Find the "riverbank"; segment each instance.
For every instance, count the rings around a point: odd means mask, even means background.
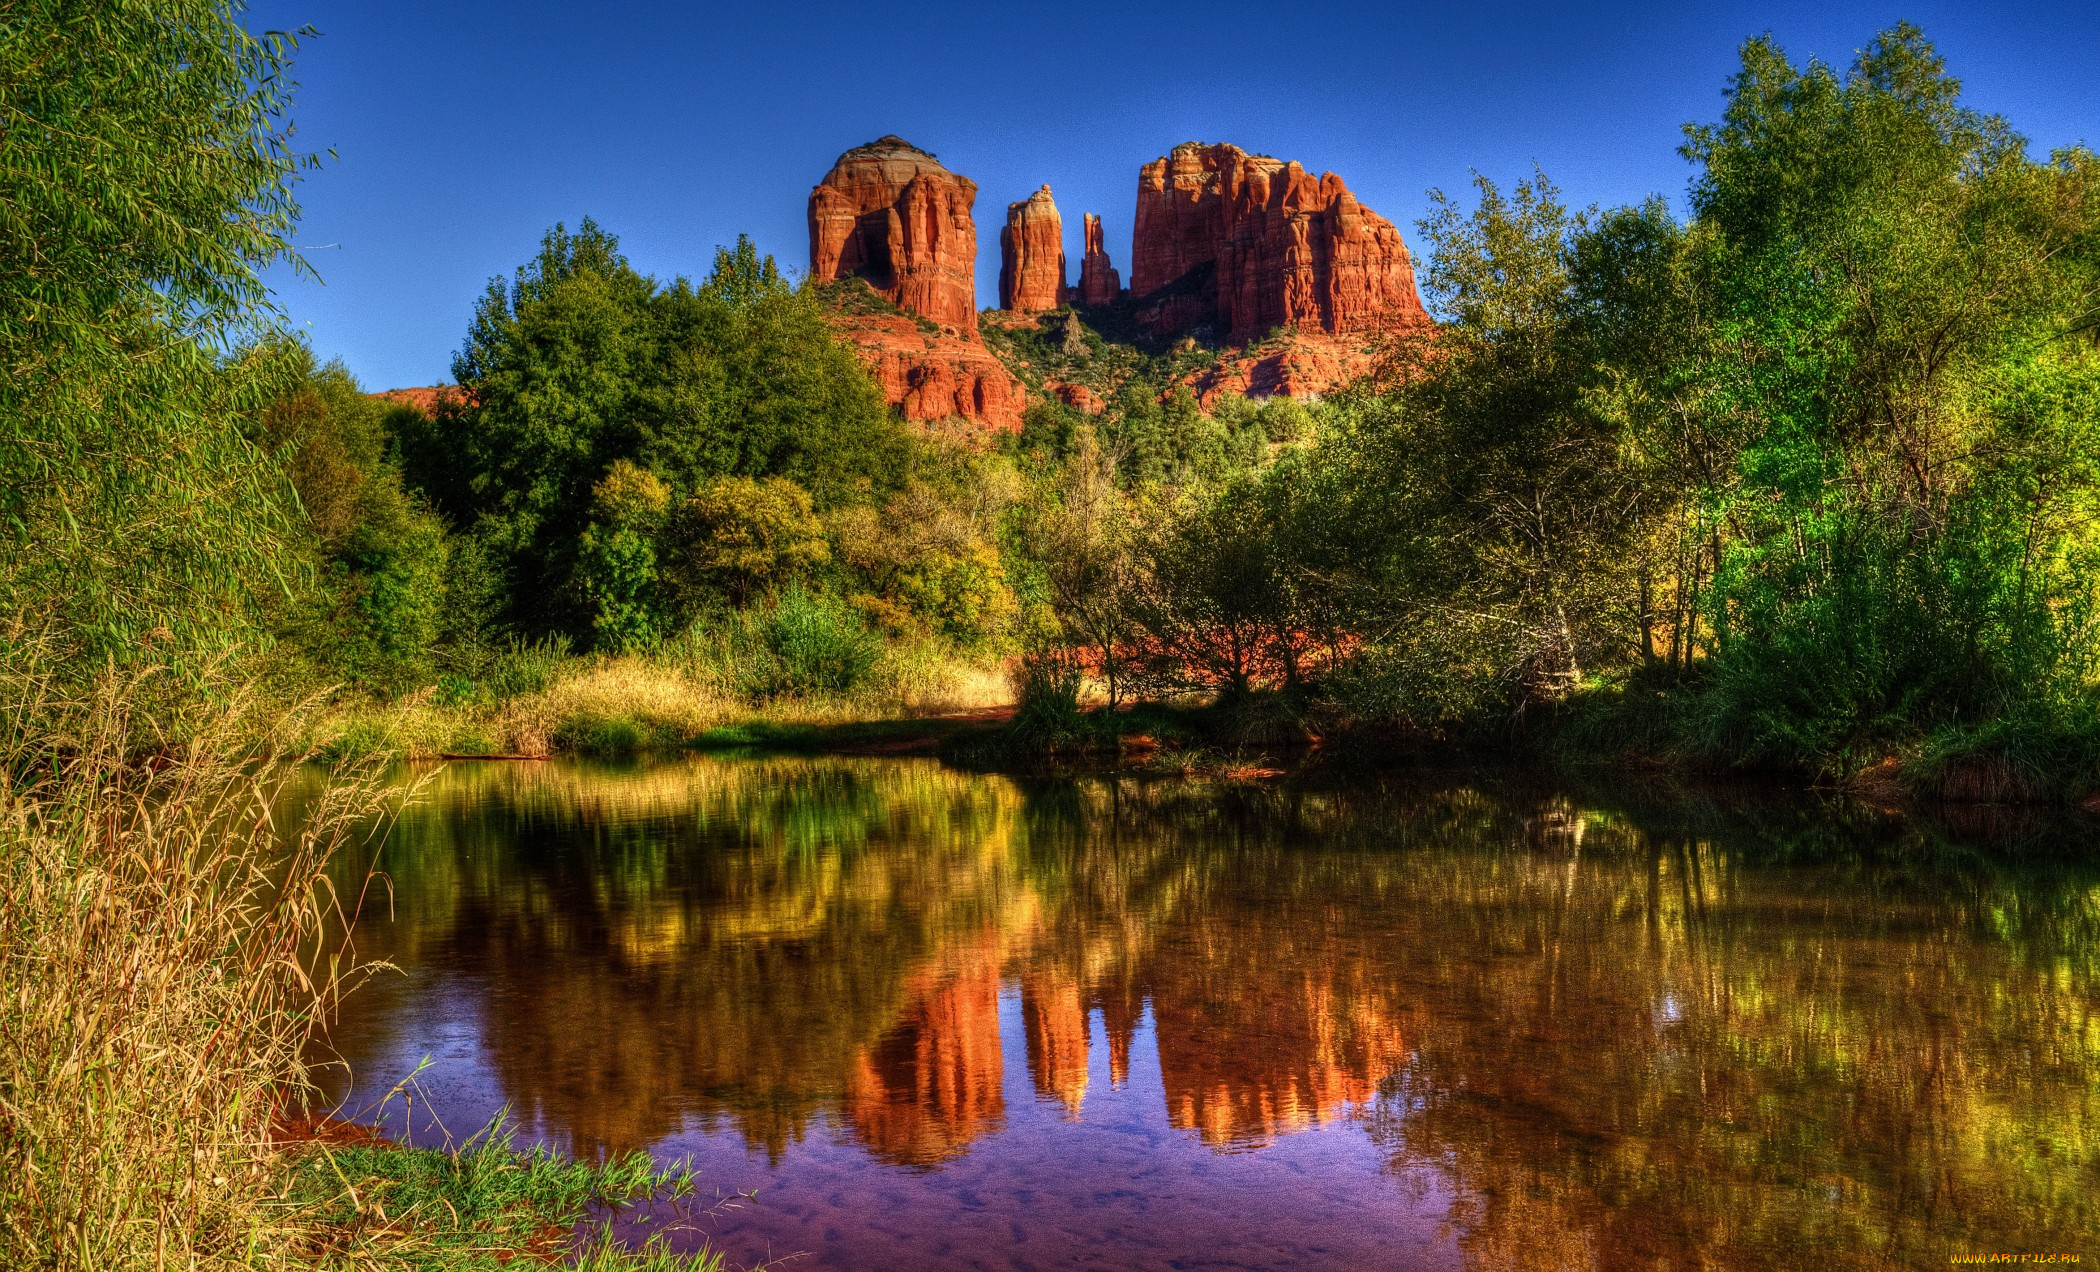
[[[524,656],[479,683],[449,678],[396,699],[341,691],[298,730],[296,748],[339,762],[369,756],[414,760],[453,758],[538,758],[561,754],[609,755],[754,746],[793,750],[850,746],[930,748],[944,734],[1003,709],[1011,695],[999,663],[954,657],[921,659],[874,677],[849,692],[808,692],[761,695],[739,690],[719,673],[645,655],[594,657]]]
[[[1117,710],[1017,703],[1001,666],[956,663],[907,692],[881,686],[851,694],[821,694],[754,699],[645,656],[567,659],[548,667],[541,686],[508,696],[448,701],[438,685],[388,702],[345,694],[301,728],[294,748],[338,764],[367,759],[422,761],[536,761],[567,755],[607,757],[654,754],[751,751],[797,754],[936,755],[969,768],[1036,767],[1046,763],[1128,762],[1168,774],[1273,775],[1320,745],[1321,739],[1271,694],[1234,706],[1127,703]]]
[[[750,750],[798,753],[937,755],[966,767],[993,768],[1111,761],[1159,772],[1258,775],[1282,772],[1317,754],[1319,762],[1347,768],[1426,762],[1533,763],[1564,771],[1758,777],[1811,784],[1883,805],[1922,802],[2100,806],[2100,784],[2080,738],[2006,728],[1986,733],[1941,731],[1904,740],[1863,739],[1815,770],[1731,746],[1728,738],[1704,735],[1682,696],[1624,679],[1592,681],[1546,707],[1497,723],[1474,721],[1426,730],[1386,721],[1353,720],[1331,703],[1260,690],[1218,703],[1083,705],[1076,688],[1043,695],[998,659],[921,656],[848,692],[757,695],[735,689],[735,676],[655,656],[533,655],[529,652],[478,685],[446,680],[392,700],[344,692],[303,724],[293,748],[339,763],[369,757],[406,760],[541,759],[566,754],[604,756]]]
[[[1429,734],[1391,727],[1326,725],[1323,732],[1269,703],[1240,708],[1143,704],[1111,713],[1099,707],[1048,724],[1014,704],[919,708],[828,700],[793,700],[764,704],[708,701],[663,706],[607,698],[599,708],[555,716],[551,728],[520,733],[489,726],[489,716],[412,703],[342,715],[309,747],[332,761],[374,755],[407,760],[543,760],[565,755],[608,757],[686,752],[936,756],[966,768],[993,770],[1109,765],[1168,775],[1272,778],[1309,763],[1347,771],[1422,765],[1521,763],[1560,773],[1707,780],[1754,780],[1812,787],[1890,809],[1921,803],[2072,807],[2100,815],[2100,796],[2078,772],[2042,772],[1988,748],[1956,751],[1932,742],[1874,752],[1848,766],[1819,770],[1706,756],[1649,736],[1600,737],[1594,722],[1579,714],[1497,736]]]

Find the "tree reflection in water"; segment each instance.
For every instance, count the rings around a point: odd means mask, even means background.
[[[1476,1267],[1892,1266],[1968,1249],[2085,1250],[2096,1231],[2100,871],[2038,846],[1965,849],[1944,834],[1796,805],[1571,797],[1487,781],[1323,788],[1082,777],[1017,783],[912,760],[692,761],[641,767],[479,765],[446,769],[385,850],[395,909],[360,925],[362,954],[474,979],[483,1047],[499,1086],[541,1127],[586,1155],[646,1147],[692,1125],[727,1129],[776,1159],[821,1124],[886,1165],[936,1171],[997,1140],[1008,1119],[1001,989],[1017,990],[1028,1084],[1065,1118],[1085,1120],[1097,1019],[1111,1085],[1130,1081],[1133,1041],[1150,1011],[1168,1123],[1211,1151],[1243,1153],[1316,1125],[1372,1136],[1400,1175],[1436,1174],[1463,1259]],[[358,1072],[393,1052],[414,978],[380,978],[353,1003],[333,1040]]]

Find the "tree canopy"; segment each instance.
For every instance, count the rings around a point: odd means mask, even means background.
[[[409,477],[457,527],[489,544],[511,573],[512,620],[529,629],[587,630],[589,601],[576,582],[578,544],[592,521],[592,494],[620,462],[639,465],[665,484],[667,500],[678,505],[719,477],[780,478],[807,490],[820,509],[868,499],[902,479],[907,439],[863,366],[835,336],[815,298],[795,288],[745,239],[718,252],[713,273],[697,288],[680,278],[666,287],[632,270],[612,236],[587,219],[572,233],[557,225],[512,280],[491,282],[453,366],[464,400],[443,407],[427,423],[405,427],[400,442]]]

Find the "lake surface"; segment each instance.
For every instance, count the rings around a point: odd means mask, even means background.
[[[672,1229],[684,1247],[709,1240],[740,1266],[793,1256],[789,1268],[1008,1269],[1944,1267],[1956,1252],[2100,1253],[2100,838],[2084,822],[1934,827],[1805,803],[1552,789],[1493,774],[1339,786],[1093,777],[1022,779],[955,772],[927,759],[827,759],[456,765],[434,776],[386,843],[360,926],[359,953],[397,965],[354,994],[330,1041],[350,1070],[328,1075],[348,1111],[421,1143],[465,1137],[508,1105],[522,1134],[586,1156],[639,1150],[691,1161],[733,1206],[660,1207],[626,1230]],[[409,1097],[373,1103],[427,1056]],[[354,895],[365,863],[343,858],[339,882]]]

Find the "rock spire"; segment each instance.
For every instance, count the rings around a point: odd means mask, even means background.
[[[1102,226],[1098,214],[1086,213],[1083,218],[1084,251],[1078,288],[1078,302],[1085,306],[1098,306],[1113,303],[1121,289],[1120,276],[1113,266],[1103,243]]]
[[[1018,313],[1038,312],[1053,309],[1062,303],[1066,276],[1061,219],[1047,183],[1028,199],[1010,204],[1000,238],[1002,259],[999,287],[1001,308]]]

